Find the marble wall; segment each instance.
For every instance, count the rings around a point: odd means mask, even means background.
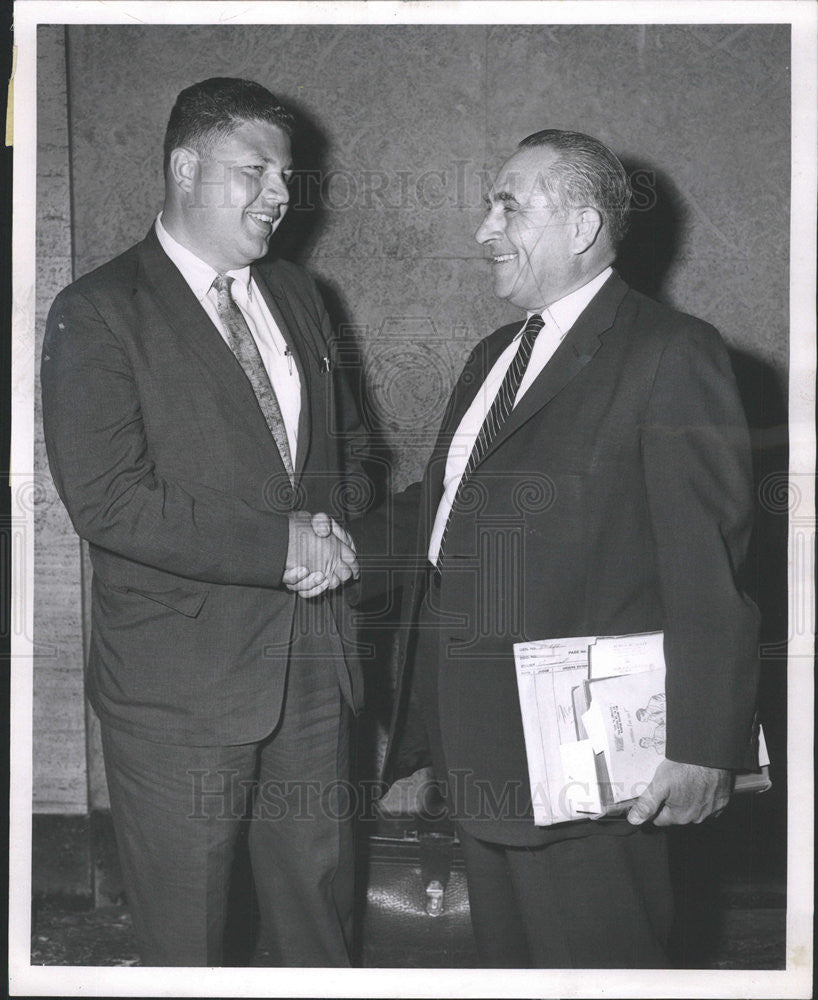
[[[80,543],[53,486],[48,470],[42,432],[39,375],[35,376],[35,504],[34,711],[33,779],[35,811],[82,814],[88,807],[84,700],[82,695],[83,653]],[[51,26],[41,29],[38,38],[38,97],[36,351],[39,362],[46,316],[54,297],[72,278],[71,213],[67,92],[63,27]]]
[[[307,128],[297,151],[301,173],[292,212],[280,231],[282,252],[307,264],[321,282],[334,318],[361,355],[363,402],[393,466],[395,489],[417,478],[427,458],[450,386],[472,344],[516,313],[490,294],[487,262],[473,239],[488,179],[520,138],[543,127],[571,128],[597,135],[617,151],[638,179],[641,202],[622,270],[635,285],[717,325],[733,351],[760,448],[776,463],[781,458],[788,349],[789,121],[789,27],[777,25],[637,26],[151,26],[69,26],[67,54],[75,272],[81,275],[143,237],[162,203],[161,146],[166,120],[177,91],[197,80],[220,75],[249,77],[264,84],[301,114]],[[62,73],[59,55],[50,48],[41,53],[49,79]],[[50,220],[41,210],[42,233],[63,232],[62,216]],[[77,592],[76,565],[66,565],[62,585]]]
[[[70,27],[69,56],[77,272],[89,270],[143,236],[162,201],[161,144],[168,112],[179,89],[207,76],[228,75],[257,79],[298,109],[309,123],[299,166],[317,173],[301,179],[301,211],[293,212],[282,233],[285,253],[305,261],[324,282],[338,321],[347,325],[361,348],[373,416],[393,452],[396,487],[413,480],[422,468],[452,380],[473,343],[515,314],[489,294],[487,263],[474,239],[487,178],[523,136],[544,127],[575,128],[606,140],[639,175],[645,210],[637,219],[641,245],[633,253],[629,275],[683,309],[714,322],[731,345],[783,375],[787,363],[789,190],[789,29],[785,26],[662,26],[162,26]]]

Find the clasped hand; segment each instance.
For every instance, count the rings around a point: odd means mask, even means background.
[[[353,541],[347,532],[332,518],[326,514],[311,515],[303,511],[290,513],[289,540],[285,571],[281,580],[288,588],[303,598],[315,597],[328,589],[335,589],[351,578],[357,579],[360,574]]]

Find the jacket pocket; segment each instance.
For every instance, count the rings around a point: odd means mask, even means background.
[[[140,596],[178,612],[187,617],[193,618],[197,617],[208,595],[208,591],[192,591],[181,588],[177,588],[160,592],[143,590],[131,587],[127,587],[122,589]]]
[[[132,593],[191,618],[197,617],[210,591],[208,587],[195,585],[196,581],[189,581],[154,568],[137,564],[111,553],[91,547],[91,560],[95,577],[107,587],[121,593]]]

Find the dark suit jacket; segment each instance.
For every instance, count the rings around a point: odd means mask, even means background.
[[[51,471],[77,532],[89,542],[94,574],[88,694],[101,719],[148,739],[192,745],[238,744],[267,736],[278,720],[295,615],[314,616],[301,627],[323,628],[327,656],[336,659],[343,696],[354,707],[361,702],[360,667],[343,641],[342,599],[335,594],[308,608],[281,585],[288,543],[288,511],[297,508],[343,513],[344,477],[361,471],[344,467],[343,436],[357,427],[354,408],[333,376],[323,371],[330,323],[315,285],[303,270],[285,261],[255,265],[252,273],[290,348],[301,378],[302,400],[294,491],[247,377],[151,229],[147,239],[65,289],[56,299],[49,316],[42,358],[43,420]]]
[[[593,823],[568,824],[551,830],[533,829],[525,751],[512,649],[514,641],[596,634],[620,634],[664,629],[667,670],[667,757],[680,761],[727,768],[745,767],[757,682],[757,609],[737,586],[736,575],[747,551],[753,500],[748,432],[725,348],[713,327],[645,298],[613,275],[593,299],[507,421],[471,479],[463,501],[449,518],[440,582],[421,631],[408,629],[400,648],[399,687],[386,765],[387,777],[403,775],[430,760],[422,730],[439,713],[442,748],[461,817],[473,815],[479,804],[473,782],[486,781],[496,804],[510,794],[505,820],[464,823],[476,835],[497,841],[532,843],[604,829]],[[517,323],[498,330],[474,349],[456,386],[423,482],[394,504],[407,525],[416,510],[418,568],[405,591],[405,621],[416,624],[429,577],[422,565],[441,491],[451,436],[497,357],[520,327]],[[377,551],[374,529],[361,537],[364,556]]]

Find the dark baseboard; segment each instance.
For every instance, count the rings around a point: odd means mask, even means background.
[[[89,814],[76,816],[52,814],[34,814],[32,829],[32,894],[34,898],[63,900],[67,905],[77,909],[111,905],[123,901],[123,886],[110,813],[106,811],[94,811]]]
[[[674,831],[672,857],[676,899],[676,923],[674,933],[674,958],[679,968],[782,969],[785,961],[786,879],[769,853],[760,852],[735,834],[729,823]],[[85,816],[35,815],[33,822],[33,961],[44,964],[133,965],[137,959],[123,887],[110,812],[95,811]],[[231,914],[227,944],[231,965],[247,965],[247,951],[256,929],[249,863],[245,851],[239,850],[231,893]],[[384,962],[412,967],[457,965],[457,956],[430,955],[428,945],[416,953],[387,954],[383,941],[376,935],[377,944],[364,941],[361,956],[365,966],[382,966]],[[378,880],[377,868],[359,857],[360,900]]]
[[[706,825],[673,831],[671,859],[678,900],[683,906],[685,897],[701,902],[702,895],[709,896],[714,907],[720,909],[766,909],[786,906],[786,873],[780,862],[781,851],[770,850],[767,844],[746,836],[746,829],[754,827],[746,816],[734,815],[753,808],[754,803],[742,802],[735,807],[733,821],[727,818],[716,825]],[[116,905],[124,900],[124,890],[111,817],[109,811],[95,810],[86,815],[34,814],[33,820],[32,867],[32,893],[34,897],[60,899],[75,908]]]

